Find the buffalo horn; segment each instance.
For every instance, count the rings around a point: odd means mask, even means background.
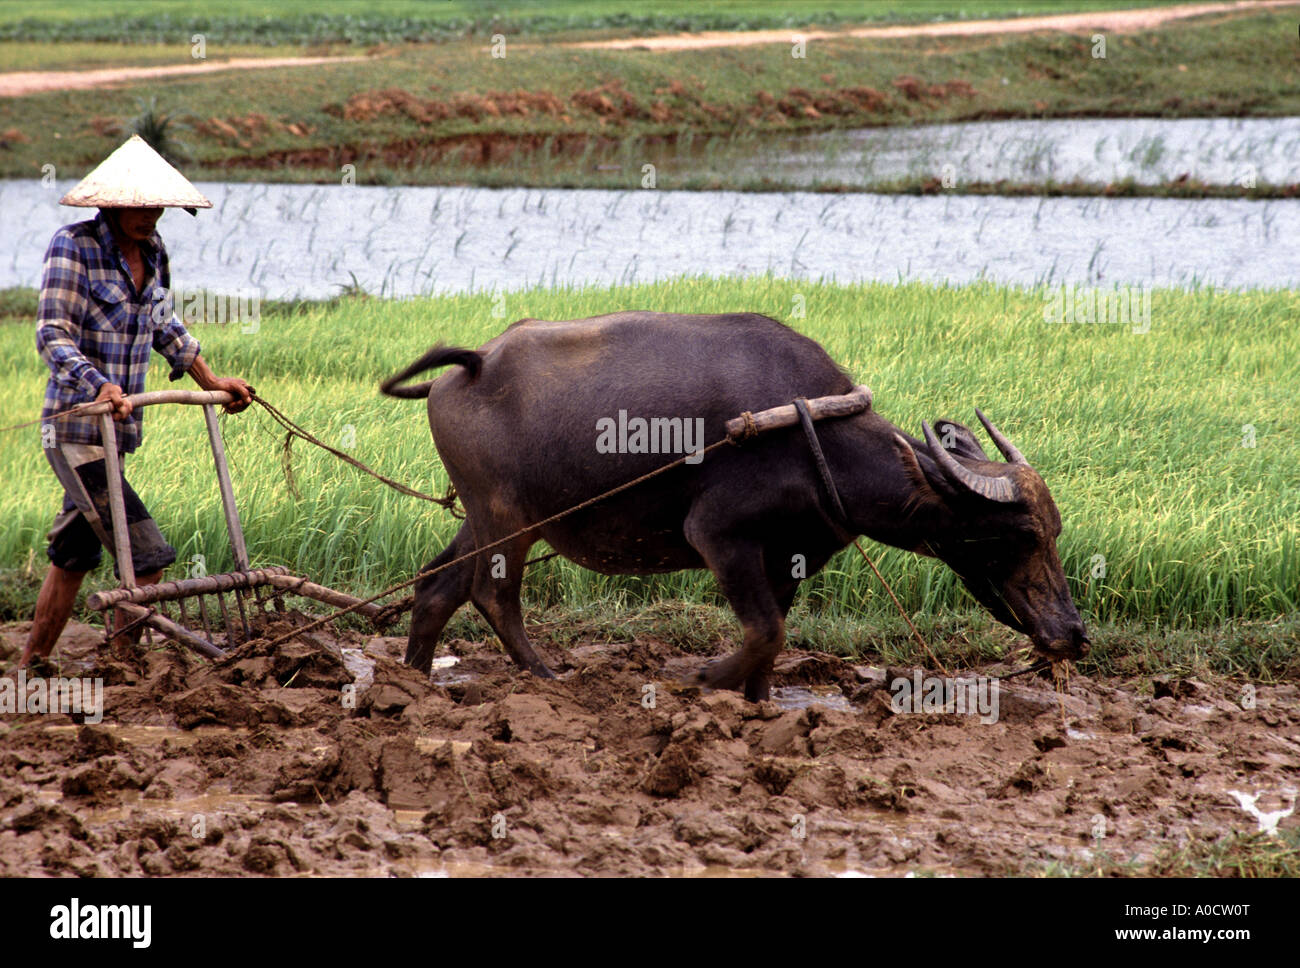
[[[992,440],[1008,462],[1015,464],[1029,464],[1021,453],[996,427],[979,409],[975,408],[977,416]]]
[[[934,458],[949,478],[977,495],[999,503],[1009,503],[1018,500],[1016,483],[1010,478],[998,476],[986,476],[976,472],[958,462],[940,443],[928,422],[922,421],[922,426],[925,437]]]

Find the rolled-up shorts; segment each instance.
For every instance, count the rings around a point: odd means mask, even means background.
[[[103,547],[115,555],[115,548],[103,447],[62,443],[42,449],[64,489],[63,504],[48,535],[47,555],[52,563],[66,570],[80,572],[94,570],[101,561]],[[167,542],[143,503],[122,475],[121,480],[134,573],[142,576],[160,570],[176,561],[177,552]]]

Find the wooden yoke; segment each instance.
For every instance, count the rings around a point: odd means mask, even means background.
[[[725,427],[728,439],[735,445],[765,431],[798,424],[800,419],[796,407],[791,403],[755,413],[745,412],[741,416],[727,421]],[[866,410],[871,406],[872,394],[868,386],[860,385],[848,394],[815,398],[806,402],[811,417],[814,421],[852,415]]]

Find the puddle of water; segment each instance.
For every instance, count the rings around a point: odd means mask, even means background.
[[[1238,288],[1300,286],[1300,265],[1284,242],[1300,236],[1300,207],[1292,201],[914,196],[847,194],[501,189],[454,187],[361,187],[201,183],[216,207],[195,218],[170,216],[161,223],[179,290],[201,285],[215,291],[271,298],[334,296],[354,271],[359,284],[374,295],[395,296],[548,286],[648,282],[685,275],[758,275],[839,281],[994,282],[1028,286],[1044,284],[1175,286],[1193,283]],[[78,216],[56,203],[71,182],[44,187],[36,180],[0,181],[0,286],[39,286],[45,248],[57,228]],[[412,238],[429,240],[413,249]]]
[[[220,735],[225,736],[247,736],[248,729],[238,727],[226,727],[214,725],[205,725],[186,730],[174,726],[121,724],[104,722],[95,727],[106,731],[123,742],[139,745],[159,745],[166,741],[170,741],[179,746],[191,746],[204,736]],[[83,727],[78,724],[66,725],[55,725],[44,727],[44,733],[53,736],[65,734],[75,736]]]
[[[342,647],[340,651],[342,660],[346,670],[353,676],[358,692],[362,691],[370,685],[373,680],[374,659],[366,654],[362,648],[352,647]]]
[[[853,712],[854,708],[837,686],[829,685],[772,687],[770,699],[779,707],[787,710],[802,709],[815,705],[838,711]]]
[[[782,872],[759,868],[732,868],[720,865],[707,865],[701,868],[693,868],[664,872],[669,876],[696,879],[747,879],[778,876]]]
[[[346,669],[354,678],[358,691],[364,691],[373,681],[374,658],[366,652],[364,647],[345,647],[340,649],[342,660]],[[460,662],[460,658],[455,656],[442,656],[433,659],[432,665],[434,681],[444,685],[456,681],[460,681],[473,677],[439,677],[438,672],[454,667]]]
[[[341,648],[342,658],[346,669],[353,676],[359,692],[369,687],[373,680],[374,658],[362,648]],[[441,685],[448,685],[473,679],[473,674],[449,674],[445,672],[459,664],[460,658],[456,656],[443,656],[432,659],[432,681]]]
[[[443,686],[447,686],[472,681],[479,677],[475,674],[464,672],[450,672],[462,661],[456,656],[442,656],[433,658],[431,668],[431,678],[433,683]]]
[[[462,862],[444,863],[435,861],[426,865],[414,865],[403,868],[417,878],[460,878],[513,877],[520,876],[519,872],[510,868],[493,865]],[[708,865],[700,868],[670,869],[658,872],[670,877],[694,879],[745,879],[784,876],[785,872],[761,868],[732,868],[719,865]],[[555,876],[572,875],[574,871],[555,870],[528,871],[528,876]],[[834,876],[872,876],[847,873]]]
[[[475,674],[467,673],[449,674],[435,675],[432,679],[433,684],[443,686],[449,686],[473,681],[478,678]]]
[[[510,869],[493,865],[464,862],[446,863],[436,861],[426,864],[416,864],[402,868],[416,878],[484,878],[518,876]],[[552,874],[557,875],[565,872],[553,870]]]
[[[138,790],[121,791],[121,802],[114,806],[89,809],[74,805],[69,806],[84,824],[92,825],[119,822],[129,818],[133,811],[141,810],[154,815],[165,816],[186,821],[198,814],[209,818],[243,806],[265,808],[277,806],[293,809],[296,805],[291,803],[278,804],[266,798],[252,795],[229,793],[209,793],[193,797],[166,800],[141,797]],[[60,802],[60,795],[55,791],[43,792],[40,797],[51,803]]]
[[[475,878],[520,876],[518,872],[509,868],[486,864],[432,862],[428,867],[417,865],[403,869],[416,878]],[[670,869],[658,872],[668,877],[690,879],[745,879],[784,877],[790,872],[763,868],[733,868],[716,865],[708,865],[700,868]],[[944,871],[926,870],[922,875],[913,870],[900,875],[900,871],[885,868],[880,870],[860,869],[830,870],[829,876],[835,879],[936,877],[953,878],[966,875]],[[529,876],[560,876],[573,873],[572,871],[553,870],[549,871],[530,871]]]
[[[460,658],[455,656],[442,656],[434,659],[432,664],[431,679],[433,684],[445,687],[473,681],[479,678],[478,674],[470,672],[458,671],[452,671],[460,662]]]
[[[862,682],[871,682],[884,683],[887,677],[887,673],[885,669],[880,667],[860,665],[854,665],[854,671]]]

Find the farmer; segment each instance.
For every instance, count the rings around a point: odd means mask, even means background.
[[[50,566],[40,591],[31,632],[19,665],[45,664],[70,616],[83,578],[101,561],[101,546],[115,551],[99,416],[46,419],[75,405],[92,401],[112,403],[119,456],[134,451],[141,442],[141,419],[125,396],[143,391],[152,348],[169,362],[173,381],[188,372],[204,390],[227,391],[237,399],[224,409],[235,414],[251,404],[250,388],[242,379],[217,377],[200,355],[200,345],[174,314],[168,256],[155,227],[164,207],[183,207],[192,214],[213,204],[139,136],[133,136],[60,200],[63,205],[100,208],[96,218],[67,225],[56,231],[45,256],[36,332],[37,349],[51,371],[42,409],[42,450],[64,490],[63,505],[48,536]],[[135,577],[138,585],[154,584],[177,556],[124,476],[122,484]]]

